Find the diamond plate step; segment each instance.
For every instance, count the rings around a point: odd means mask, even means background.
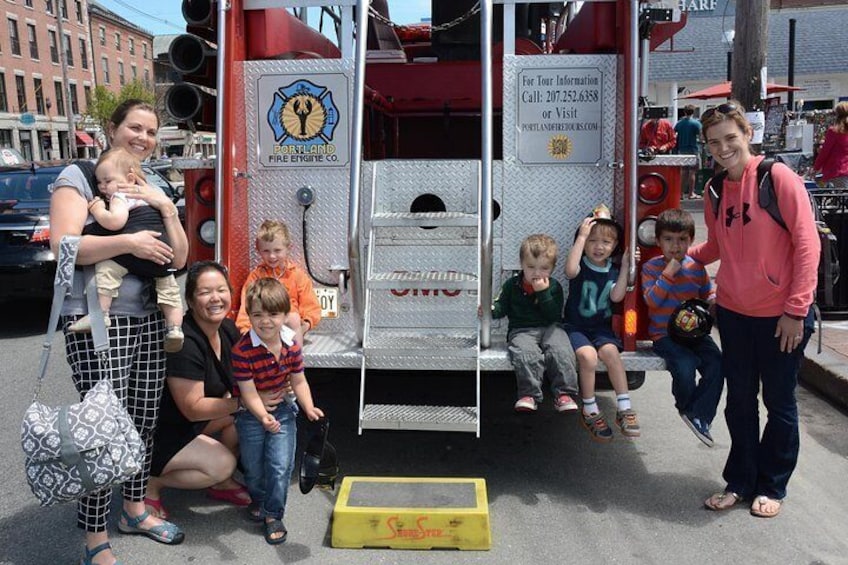
[[[432,212],[420,213],[398,212],[375,213],[371,219],[371,225],[379,227],[473,227],[477,225],[478,215],[459,212]]]
[[[477,290],[477,276],[471,273],[428,271],[430,272],[391,272],[371,273],[366,284],[369,289],[442,289],[451,290],[458,289]]]
[[[361,418],[360,425],[362,429],[408,430],[431,431],[448,431],[476,433],[478,414],[475,407],[450,406],[370,404],[365,404]]]
[[[401,356],[439,358],[477,357],[477,343],[476,338],[468,335],[448,334],[425,334],[406,331],[398,332],[385,331],[372,333],[363,347],[367,356]]]

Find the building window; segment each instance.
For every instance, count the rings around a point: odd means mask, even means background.
[[[34,78],[34,87],[35,93],[36,109],[37,113],[43,115],[46,113],[45,110],[44,98],[41,78]]]
[[[70,92],[70,103],[72,114],[76,115],[80,114],[79,107],[78,98],[77,85],[72,83],[71,83],[69,88]]]
[[[49,29],[48,34],[50,47],[50,54],[52,63],[58,64],[59,60],[57,40],[57,36],[56,31],[50,30]]]
[[[78,23],[83,23],[82,7],[82,3],[80,0],[76,0],[75,3],[75,7],[76,19]]]
[[[123,62],[118,62],[119,83],[122,87],[125,83],[125,79],[124,66]]]
[[[135,64],[131,65],[132,80],[135,81],[139,78],[138,77],[137,68]]]
[[[33,0],[25,0],[25,6],[31,8],[33,8]]]
[[[9,32],[9,36],[12,54],[20,56],[21,55],[20,42],[17,21],[13,19],[9,19],[8,22]]]
[[[99,37],[101,47],[106,45],[106,31],[104,27],[100,26],[99,29]]]
[[[58,115],[63,116],[65,115],[65,110],[63,88],[63,83],[60,81],[54,81],[55,92],[55,96],[57,112]]]
[[[68,66],[74,66],[74,60],[71,43],[71,39],[70,35],[64,35],[64,45],[66,60]]]
[[[84,99],[87,107],[90,105],[91,101],[91,90],[90,86],[85,85],[83,86],[84,94]]]
[[[129,36],[128,41],[128,50],[130,55],[135,55],[135,45],[134,38]]]
[[[68,13],[67,0],[62,0],[61,5],[61,15],[63,19],[64,20],[68,20]]]
[[[103,56],[102,60],[102,64],[103,78],[104,84],[110,84],[109,67],[107,58]]]
[[[117,32],[115,34],[115,47],[117,51],[121,51],[121,34]]]
[[[148,44],[145,42],[142,43],[143,51],[143,58],[146,59],[148,58]]]
[[[5,73],[0,72],[0,111],[4,112],[8,112],[8,106],[6,85],[5,80]]]
[[[79,38],[80,57],[81,61],[81,67],[84,69],[88,69],[87,51],[86,40],[83,38]]]
[[[36,29],[34,24],[27,24],[28,36],[29,43],[30,57],[35,60],[39,59],[38,47],[37,40]]]
[[[16,75],[15,78],[17,93],[18,112],[23,113],[29,112],[28,111],[25,82],[24,76]]]
[[[8,129],[2,129],[0,132],[0,147],[7,148],[12,148],[12,130]]]
[[[144,72],[144,82],[145,86],[150,87],[150,82],[149,69],[145,67]]]
[[[52,0],[46,0],[46,12],[51,15],[54,14],[53,4]]]

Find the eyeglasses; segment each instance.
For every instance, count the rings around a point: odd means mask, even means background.
[[[724,115],[734,112],[738,111],[739,108],[733,103],[725,103],[715,107],[711,108],[707,110],[703,113],[701,117],[701,122],[711,118],[716,112],[718,112]]]

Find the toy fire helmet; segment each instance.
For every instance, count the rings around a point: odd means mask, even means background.
[[[604,203],[600,203],[592,209],[592,212],[588,215],[597,221],[596,222],[612,226],[616,230],[617,236],[617,243],[615,248],[612,253],[613,257],[619,255],[623,250],[623,240],[624,234],[622,226],[612,217],[610,209]],[[575,233],[575,238],[576,240],[577,233]]]
[[[674,341],[684,344],[691,344],[710,334],[713,324],[713,318],[709,311],[709,306],[707,302],[701,299],[690,299],[680,303],[669,318],[668,327],[668,333]]]
[[[338,461],[335,449],[327,439],[329,428],[329,420],[325,417],[313,422],[308,422],[305,446],[300,462],[299,474],[299,488],[304,495],[310,492],[315,485],[332,491],[339,469]]]

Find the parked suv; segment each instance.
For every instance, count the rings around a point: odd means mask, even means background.
[[[19,299],[52,299],[55,270],[55,258],[49,247],[49,212],[50,188],[59,174],[71,161],[50,161],[0,167],[0,301]],[[177,204],[180,218],[184,221],[184,208],[180,206],[179,195],[168,180],[149,167],[143,166],[149,183],[160,187]]]

